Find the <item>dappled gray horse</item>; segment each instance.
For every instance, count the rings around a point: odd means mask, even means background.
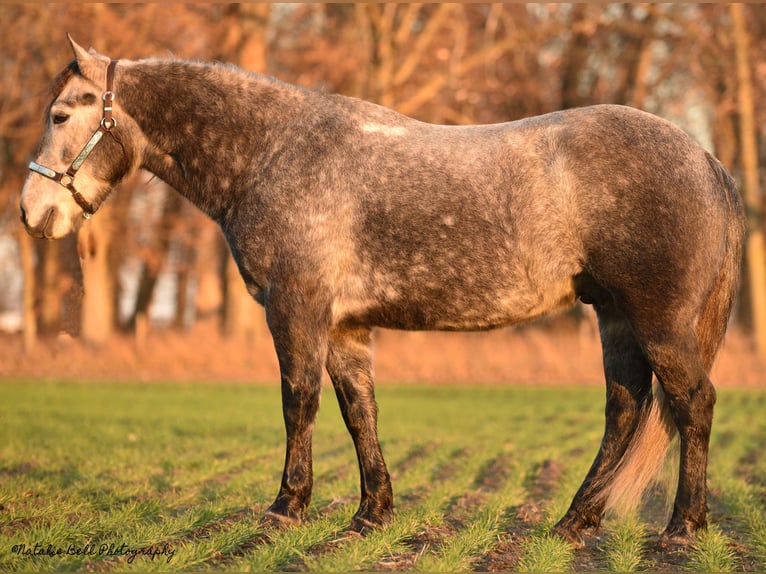
[[[624,498],[635,501],[661,460],[672,434],[680,435],[680,472],[674,509],[662,541],[683,542],[706,523],[706,467],[715,393],[708,374],[724,335],[738,282],[744,229],[743,208],[733,182],[720,163],[669,122],[625,106],[599,106],[565,111],[498,125],[451,127],[425,124],[365,101],[307,90],[226,65],[159,60],[115,61],[72,43],[76,58],[54,81],[45,134],[21,196],[21,218],[33,236],[60,238],[89,218],[121,179],[143,167],[171,185],[220,224],[249,291],[264,306],[279,360],[287,443],[282,485],[264,520],[276,525],[303,519],[312,491],[312,435],[323,367],[328,371],[358,455],[362,498],[350,528],[361,531],[384,524],[394,516],[391,482],[378,441],[372,369],[371,328],[421,330],[479,330],[515,324],[572,305],[577,298],[594,306],[599,320],[606,379],[606,425],[601,449],[555,532],[578,544],[584,531],[599,524],[606,509]]]

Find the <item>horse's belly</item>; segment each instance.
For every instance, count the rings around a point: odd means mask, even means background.
[[[496,288],[486,285],[475,285],[467,289],[462,285],[449,284],[426,286],[409,285],[406,289],[390,286],[374,295],[361,298],[349,297],[338,297],[333,305],[333,314],[336,324],[352,324],[404,330],[436,330],[467,331],[486,330],[524,322],[570,306],[575,302],[576,295],[572,276],[540,284],[526,284],[514,286],[503,285]]]

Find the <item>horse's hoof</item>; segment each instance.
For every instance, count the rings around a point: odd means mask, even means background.
[[[660,537],[658,543],[659,547],[664,550],[673,550],[682,549],[688,546],[696,540],[696,532],[707,528],[707,524],[704,520],[697,523],[685,520],[672,520]]]
[[[378,523],[374,522],[362,517],[354,516],[351,523],[349,527],[349,531],[358,533],[363,536],[383,526],[383,523]]]
[[[348,530],[364,535],[383,527],[388,524],[393,520],[393,509],[376,512],[366,512],[358,511],[353,518]]]
[[[658,547],[664,551],[669,551],[682,550],[689,546],[697,537],[689,531],[669,531],[667,530],[662,533],[658,541]]]
[[[290,517],[275,513],[267,509],[261,521],[261,525],[266,528],[279,529],[284,529],[293,526],[301,525],[301,519]]]
[[[569,529],[557,524],[551,531],[550,535],[559,537],[570,543],[571,546],[575,549],[580,549],[585,547],[585,541],[581,532],[577,530]]]

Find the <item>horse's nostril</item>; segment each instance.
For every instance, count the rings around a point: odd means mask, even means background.
[[[55,208],[50,208],[47,214],[44,222],[41,228],[43,238],[48,239],[53,238],[52,231],[54,221],[56,216],[56,212]]]
[[[26,213],[23,207],[24,206],[20,206],[20,218],[22,223],[26,226],[28,226],[27,220]]]

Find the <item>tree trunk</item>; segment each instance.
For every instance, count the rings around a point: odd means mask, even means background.
[[[627,76],[623,80],[623,85],[618,94],[616,103],[621,103],[643,109],[647,94],[647,85],[652,63],[653,43],[653,29],[655,21],[654,6],[649,6],[645,17],[640,23],[640,27],[643,32],[640,37],[630,43],[634,52],[629,56],[629,63]]]
[[[256,302],[247,289],[237,266],[227,246],[222,245],[223,278],[223,295],[222,332],[225,337],[231,339],[243,339],[249,342],[257,340],[266,335],[267,329],[264,308]]]
[[[233,258],[226,248],[227,254],[225,268],[225,289],[223,327],[224,336],[228,338],[246,339],[251,342],[263,334],[265,327],[265,317],[263,309],[248,292]]]
[[[99,214],[83,226],[78,233],[78,248],[83,274],[83,297],[82,302],[80,335],[87,343],[102,344],[113,334],[115,322],[114,287],[114,277],[111,267],[111,256],[112,230],[111,221],[112,210],[109,203],[105,203],[99,210]]]
[[[60,330],[61,318],[61,299],[62,295],[60,287],[60,267],[61,243],[57,241],[48,241],[43,244],[39,253],[42,257],[39,259],[41,271],[39,280],[40,320],[40,328],[43,333],[55,333]]]
[[[748,213],[758,215],[754,218],[751,217],[746,247],[753,325],[757,351],[761,357],[766,358],[766,252],[764,248],[764,236],[761,218],[763,207],[760,197],[757,143],[757,129],[755,121],[752,77],[750,67],[749,40],[743,4],[731,4],[729,8],[732,21],[732,30],[735,49],[738,84],[738,106],[740,122],[740,130],[741,164],[743,176],[743,192]]]
[[[173,323],[174,328],[178,330],[184,330],[188,324],[186,319],[188,303],[189,274],[190,276],[189,265],[183,264],[177,274],[177,294],[175,310],[175,315]]]
[[[23,341],[25,352],[31,352],[36,344],[37,336],[37,319],[35,309],[35,286],[36,280],[35,273],[34,248],[32,238],[23,230],[19,230],[18,237],[22,269],[24,279],[23,283],[22,304],[23,334]]]
[[[561,108],[565,109],[577,107],[583,104],[583,99],[579,92],[582,74],[585,67],[589,52],[590,36],[583,31],[574,31],[564,55],[564,61],[561,82]],[[572,5],[570,19],[570,28],[583,21],[587,18],[588,4],[577,3]]]
[[[143,317],[147,322],[150,307],[154,297],[155,288],[161,272],[167,261],[172,239],[178,224],[178,220],[183,204],[182,199],[177,193],[167,190],[164,197],[162,214],[149,247],[144,253],[144,260],[139,279],[137,293],[133,311],[126,324],[128,331],[136,328],[137,317]]]
[[[223,266],[221,262],[221,256],[229,257],[229,252],[225,249],[224,241],[216,224],[202,215],[196,215],[199,221],[195,231],[195,268],[194,273],[197,285],[195,303],[195,322],[206,323],[215,322],[215,327],[219,329],[224,297],[224,289]]]

